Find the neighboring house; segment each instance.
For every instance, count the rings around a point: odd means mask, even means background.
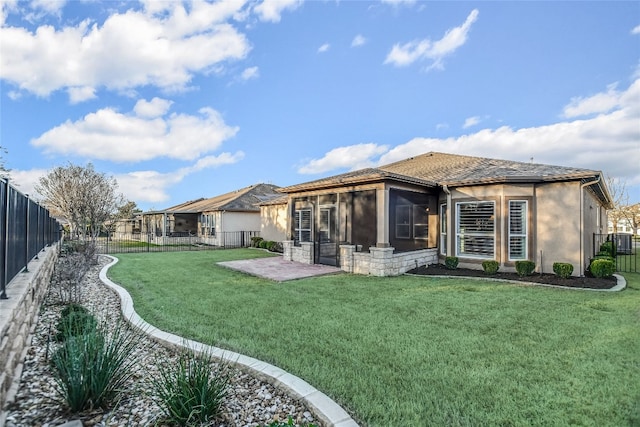
[[[260,236],[265,240],[280,242],[287,239],[288,223],[287,217],[288,209],[287,211],[288,195],[282,195],[266,202],[260,203],[260,215],[261,219]]]
[[[552,272],[553,262],[568,262],[574,266],[574,275],[583,275],[593,253],[593,234],[606,233],[607,225],[606,209],[611,208],[611,199],[600,171],[432,152],[380,167],[364,169],[279,189],[288,195],[288,240],[283,243],[285,258],[303,262],[336,265],[349,272],[382,276],[401,274],[417,266],[442,261],[445,256],[458,256],[461,266],[480,269],[483,260],[497,260],[503,271],[514,271],[516,260],[531,260],[537,263],[537,271]]]
[[[261,203],[283,195],[277,192],[278,187],[271,184],[257,184],[212,198],[190,201],[163,210],[141,213],[141,232],[151,234],[157,242],[163,242],[168,237],[197,237],[200,243],[218,246],[225,246],[225,242],[234,239],[234,245],[246,246],[250,243],[249,238],[259,234],[261,226],[260,207]],[[237,242],[240,238],[244,242]]]
[[[614,230],[613,221],[609,220],[608,223],[608,233],[611,234],[613,233],[634,234],[634,228],[632,223],[629,219],[621,218],[617,222],[615,229]],[[638,229],[636,235],[640,236],[640,229]]]

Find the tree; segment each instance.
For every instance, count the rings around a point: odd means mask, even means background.
[[[626,222],[633,230],[633,234],[637,234],[640,226],[640,203],[630,204],[625,181],[618,178],[609,177],[606,178],[607,184],[612,200],[614,208],[608,212],[608,217],[613,225],[613,232],[616,234],[619,222]]]
[[[72,236],[85,240],[90,237],[93,241],[97,237],[104,222],[111,218],[122,203],[123,198],[117,192],[117,184],[116,180],[96,171],[91,163],[84,167],[69,163],[67,166],[55,168],[39,179],[36,189],[43,198],[44,205],[54,214],[66,219],[69,223]]]

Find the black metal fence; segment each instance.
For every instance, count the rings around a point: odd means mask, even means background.
[[[17,190],[5,179],[0,179],[0,235],[1,239],[0,250],[0,299],[6,299],[6,287],[15,276],[27,268],[28,263],[37,256],[40,251],[48,245],[61,240],[61,227],[58,221],[52,218],[49,211]]]
[[[249,247],[251,243],[251,238],[259,236],[259,231],[237,231],[235,232],[219,232],[213,237],[209,236],[204,238],[194,235],[185,234],[166,236],[157,236],[152,233],[133,233],[125,235],[116,235],[98,238],[97,243],[97,252],[106,254],[152,252],[191,251],[225,249]]]
[[[638,265],[638,246],[640,246],[640,239],[632,234],[620,233],[612,234],[594,234],[593,241],[594,249],[594,253],[598,254],[602,245],[607,242],[611,242],[614,252],[617,272],[639,272]]]

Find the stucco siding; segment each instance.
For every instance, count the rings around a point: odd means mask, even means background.
[[[536,263],[542,268],[542,272],[553,273],[553,262],[562,262],[571,263],[574,267],[574,275],[580,275],[581,264],[580,211],[580,182],[563,182],[538,185],[536,191],[536,207],[535,220],[537,224],[536,231],[537,253]]]
[[[260,212],[227,212],[222,213],[222,221],[219,226],[221,232],[248,231],[260,231]]]
[[[281,204],[279,205],[269,205],[261,206],[260,218],[261,222],[260,227],[260,235],[264,240],[278,241],[282,241],[286,239],[287,229],[287,204]]]

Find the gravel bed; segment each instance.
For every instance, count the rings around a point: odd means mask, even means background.
[[[120,400],[112,405],[111,409],[72,414],[68,411],[58,392],[47,360],[55,345],[51,337],[55,334],[54,330],[62,308],[55,292],[50,289],[42,305],[27,354],[15,402],[9,405],[6,427],[29,426],[54,427],[72,420],[81,420],[84,426],[166,426],[162,410],[150,397],[149,379],[158,372],[158,363],[172,363],[176,358],[176,352],[168,349],[145,336],[141,336],[136,351],[139,362]],[[233,367],[231,386],[223,405],[223,416],[209,426],[265,426],[274,421],[286,421],[290,415],[298,426],[310,423],[320,425],[300,401],[288,395],[281,390]],[[83,281],[82,294],[82,304],[89,309],[99,318],[112,325],[121,318],[120,301],[114,292],[99,280],[99,270],[111,260],[100,256],[98,264],[89,270]]]

